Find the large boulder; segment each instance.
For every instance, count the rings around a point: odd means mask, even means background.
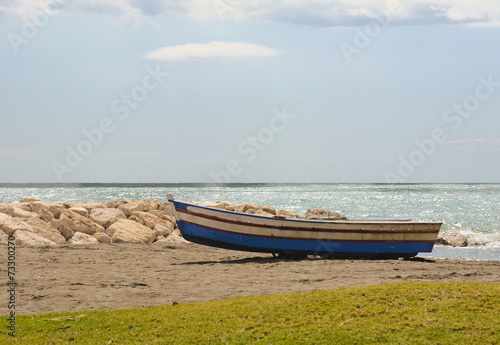
[[[61,223],[69,228],[74,232],[82,232],[91,235],[95,234],[97,232],[104,232],[105,228],[100,225],[87,218],[80,215],[68,209],[66,209],[61,211],[60,219]]]
[[[171,206],[170,202],[164,202],[159,208],[159,210],[167,212],[170,216],[174,216],[174,213],[172,209],[172,204]]]
[[[303,219],[304,217],[292,211],[284,209],[280,210],[276,213],[276,215],[277,217],[282,218]]]
[[[35,233],[29,231],[23,230],[18,230],[14,233],[15,241],[16,245],[35,246],[54,246],[58,244],[41,236]]]
[[[468,242],[466,237],[462,234],[458,232],[454,231],[450,231],[442,234],[437,238],[436,243],[437,244],[445,245],[449,246],[458,247],[464,247],[468,246]]]
[[[259,210],[263,210],[262,209],[259,205],[241,204],[234,204],[234,211],[237,212],[244,213],[248,213],[253,214]]]
[[[226,201],[222,201],[218,200],[217,201],[201,202],[196,203],[201,206],[209,207],[214,208],[227,210],[228,208],[229,207],[234,209],[234,205]]]
[[[157,200],[142,200],[141,203],[143,206],[143,211],[146,212],[151,212],[155,210],[161,209],[163,207],[163,203],[161,201]]]
[[[95,237],[81,232],[75,232],[74,236],[68,241],[69,244],[76,245],[98,244],[101,243]]]
[[[113,208],[94,208],[90,213],[89,218],[96,223],[106,228],[120,219],[125,219],[127,218],[125,214],[122,210]]]
[[[0,213],[0,229],[8,235],[10,236],[14,234],[17,230],[22,230],[30,232],[34,232],[32,226],[26,223],[25,221],[18,218],[14,218],[6,214],[2,213]]]
[[[165,214],[161,214],[163,215],[157,215],[160,219],[161,220],[165,220],[169,222],[175,227],[176,227],[176,224],[175,217],[171,215]],[[162,212],[164,211],[160,211],[158,212]]]
[[[61,211],[64,209],[66,209],[66,207],[63,203],[55,202],[45,202],[44,204],[48,209],[54,216],[55,218],[59,218],[60,216]]]
[[[10,204],[2,203],[4,202],[0,203],[0,213],[2,213],[11,216],[13,215],[13,208]]]
[[[144,211],[143,204],[135,201],[129,201],[131,202],[124,203],[118,206],[118,210],[120,210],[127,216],[125,217],[129,217],[135,212],[142,212]]]
[[[18,202],[23,203],[39,202],[40,202],[40,199],[32,198],[24,198],[22,199]]]
[[[175,231],[171,233],[168,237],[163,238],[155,242],[153,246],[163,247],[161,246],[179,243],[190,243],[184,239],[180,234],[179,230],[175,230]]]
[[[38,214],[39,218],[46,222],[49,222],[55,218],[55,217],[44,203],[37,201],[39,202],[31,202],[28,204],[30,208],[31,212]]]
[[[347,220],[349,219],[345,216],[337,212],[321,209],[309,209],[306,214],[305,218],[308,219],[316,219],[321,220],[319,219],[338,220]]]
[[[144,244],[148,244],[153,242],[155,238],[155,232],[148,227],[144,225],[138,223],[132,220],[125,219],[121,219],[109,226],[105,233],[111,238],[112,243],[129,243]]]
[[[263,205],[265,206],[261,206],[262,210],[267,213],[274,215],[278,214],[277,213],[276,209],[270,206],[269,206]]]
[[[148,212],[133,212],[130,218],[131,220],[135,220],[139,223],[144,225],[151,229],[155,228],[156,224],[160,223],[161,219],[152,214]]]
[[[175,230],[175,231],[171,233],[168,237],[165,238],[165,242],[170,243],[189,243],[189,241],[185,240],[182,236],[179,230]]]
[[[108,202],[100,201],[88,201],[86,202],[78,203],[73,206],[78,207],[82,207],[86,209],[90,212],[91,212],[91,210],[98,208],[107,208],[106,203]]]
[[[104,233],[98,232],[97,232],[93,235],[100,243],[103,243],[107,244],[111,243],[111,240],[109,236]]]
[[[86,208],[78,206],[73,206],[68,209],[84,217],[89,217],[89,212]]]
[[[67,240],[68,240],[74,235],[74,231],[69,228],[69,227],[65,225],[58,219],[53,219],[49,224],[54,228],[58,230],[61,235]]]
[[[151,212],[151,214],[161,219],[168,220],[175,226],[175,217],[165,210],[156,210]]]
[[[47,223],[40,219],[34,218],[28,218],[24,221],[28,224],[32,226],[33,230],[32,232],[56,243],[57,244],[62,244],[66,243],[66,240],[57,229],[53,228],[49,223]]]
[[[275,214],[267,212],[263,210],[258,210],[253,213],[253,214],[258,215],[270,217],[275,217]]]
[[[109,208],[117,208],[123,203],[120,201],[114,200],[116,201],[110,201],[106,202],[106,207]]]
[[[107,202],[105,201],[86,201],[84,202],[64,202],[63,205],[67,208],[85,208],[89,213],[92,209],[99,208],[107,208]]]
[[[30,207],[28,203],[10,203],[11,207],[19,208],[20,209],[29,212],[31,211]]]
[[[153,230],[155,231],[156,237],[161,237],[161,236],[165,237],[171,234],[175,229],[172,223],[171,223],[167,221],[167,222],[157,224],[154,228]]]
[[[46,222],[50,222],[51,220],[55,219],[54,215],[50,212],[48,208],[44,207],[45,208],[41,208],[38,212],[39,218]]]
[[[28,211],[20,207],[15,206],[15,207],[12,208],[13,212],[12,216],[14,217],[21,218],[39,218],[39,215],[33,212],[31,212],[31,210]]]

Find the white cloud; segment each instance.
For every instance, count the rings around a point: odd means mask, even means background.
[[[201,44],[199,43],[190,43],[186,44],[160,48],[160,49],[150,52],[145,57],[149,59],[166,60],[206,59],[233,58],[262,57],[276,55],[277,51],[270,48],[254,44],[237,42],[215,42]]]
[[[214,19],[251,20],[269,22],[283,22],[292,24],[319,27],[354,26],[364,25],[388,10],[393,16],[392,24],[430,24],[434,23],[451,24],[500,25],[500,1],[496,0],[344,0],[277,0],[273,1],[257,0],[69,0],[43,0],[39,1],[25,0],[7,0],[0,7],[0,11],[20,14],[38,12],[43,5],[74,13],[85,13],[106,14],[134,20],[166,14],[177,14],[201,20]],[[391,10],[398,7],[397,13]]]

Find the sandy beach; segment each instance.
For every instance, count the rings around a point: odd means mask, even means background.
[[[382,260],[335,260],[313,257],[300,261],[289,261],[274,258],[267,254],[239,252],[207,247],[190,243],[163,244],[159,243],[150,245],[124,244],[108,244],[75,246],[67,245],[52,247],[17,247],[16,256],[17,304],[16,309],[18,315],[71,311],[118,309],[179,303],[201,302],[241,296],[273,294],[410,281],[466,281],[500,283],[500,261],[473,261],[438,259]],[[0,303],[0,314],[7,314],[7,303]],[[6,291],[6,280],[2,280],[2,290]],[[8,296],[2,293],[6,302]]]

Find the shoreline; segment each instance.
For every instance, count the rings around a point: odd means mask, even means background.
[[[341,288],[410,281],[463,281],[500,283],[500,262],[417,258],[404,260],[328,259],[313,257],[299,261],[281,260],[266,254],[241,252],[208,247],[190,243],[159,243],[149,245],[127,244],[111,244],[72,246],[68,245],[49,247],[17,247],[17,299],[16,314],[23,315],[71,311],[122,309],[178,303],[191,303],[223,299],[240,296],[262,295]],[[1,303],[0,315],[8,315],[7,303]]]

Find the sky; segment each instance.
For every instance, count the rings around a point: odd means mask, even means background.
[[[500,2],[491,0],[466,1],[434,0],[397,1],[297,0],[183,0],[91,0],[0,0],[0,182],[132,182],[136,183],[319,182],[345,183],[500,182]]]

